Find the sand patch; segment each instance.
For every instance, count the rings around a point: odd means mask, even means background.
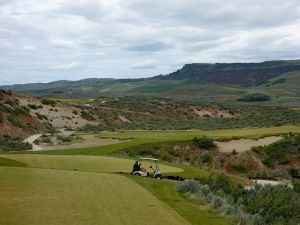
[[[70,143],[60,144],[54,145],[50,145],[44,144],[44,143],[39,146],[41,146],[43,150],[47,150],[64,149],[77,148],[81,148],[90,147],[107,145],[119,143],[120,141],[116,139],[103,139],[98,137],[94,135],[78,135],[82,138],[80,142]]]
[[[278,136],[269,136],[271,137],[267,137],[256,140],[248,139],[233,140],[225,142],[220,142],[218,141],[214,142],[217,144],[219,152],[232,152],[233,148],[234,149],[238,152],[242,152],[250,150],[253,147],[268,145],[273,143],[282,139],[284,137]]]

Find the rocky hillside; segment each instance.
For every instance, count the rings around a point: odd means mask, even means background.
[[[58,128],[66,127],[75,128],[83,127],[88,124],[95,124],[87,120],[77,113],[78,108],[66,103],[59,102],[46,99],[34,98],[23,95],[10,91],[0,90],[0,137],[7,136],[15,138],[24,138],[32,134],[44,132],[51,127]]]
[[[62,99],[36,98],[23,95],[8,91],[1,91],[1,135],[9,134],[18,137],[24,137],[34,133],[38,133],[50,127],[59,128],[67,128],[78,129],[86,131],[97,131],[121,129],[154,129],[159,130],[163,129],[174,130],[199,129],[217,129],[251,127],[262,127],[283,125],[290,124],[297,124],[300,119],[300,110],[275,107],[251,106],[235,106],[228,104],[206,103],[200,103],[149,96],[101,97],[94,99],[87,100],[75,99]]]
[[[156,78],[167,80],[184,80],[184,79],[201,83],[234,84],[244,86],[249,86],[258,85],[266,82],[271,79],[276,77],[281,74],[289,72],[296,71],[300,70],[300,61],[299,60],[295,61],[270,61],[259,63],[224,63],[208,64],[198,63],[188,64],[184,65],[182,69],[164,76],[160,76]]]
[[[0,137],[7,135],[13,137],[25,137],[33,133],[37,133],[45,130],[46,124],[41,120],[31,114],[29,108],[21,104],[20,103],[21,95],[8,91],[0,90]]]

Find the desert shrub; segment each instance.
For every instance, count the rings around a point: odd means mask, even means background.
[[[248,191],[247,194],[243,195],[243,204],[245,208],[249,213],[254,214],[259,213],[263,219],[265,224],[296,224],[300,222],[300,199],[298,195],[293,191],[293,189],[283,185],[274,186],[268,185],[262,186],[258,185],[253,189]]]
[[[14,99],[9,98],[5,99],[4,103],[8,105],[13,106],[18,104],[18,99]]]
[[[17,127],[24,127],[25,125],[23,121],[15,114],[12,114],[8,116],[7,119],[11,124]]]
[[[212,156],[208,154],[204,154],[201,159],[203,163],[208,163],[208,164],[212,162]]]
[[[292,180],[293,188],[295,191],[295,192],[300,193],[300,180],[298,179],[294,179]]]
[[[237,155],[238,154],[236,150],[234,148],[231,153],[233,155]]]
[[[45,105],[48,105],[55,106],[56,102],[55,100],[47,99],[41,99],[41,103]]]
[[[291,167],[288,171],[289,175],[293,178],[296,178],[300,176],[300,169],[292,168]]]
[[[192,141],[196,143],[198,147],[205,149],[211,149],[216,147],[216,144],[215,144],[213,139],[206,136],[201,136],[203,137],[194,137]]]
[[[26,142],[22,142],[22,140],[18,139],[14,139],[7,136],[5,137],[0,138],[0,150],[7,151],[15,151],[28,150],[32,149],[32,145],[31,144]]]
[[[223,191],[224,186],[216,189],[214,185],[204,185],[193,180],[187,180],[177,185],[177,191],[184,193],[192,193],[204,200],[214,208],[223,213],[234,216],[239,220],[239,224],[250,225],[282,225],[286,224],[291,225],[298,225],[300,221],[300,196],[294,192],[293,189],[283,185],[279,186],[273,186],[269,185],[263,186],[257,185],[252,189],[246,190],[242,187],[231,187],[229,192]],[[226,184],[227,182],[222,181],[221,183]],[[223,178],[220,180],[224,180],[224,176]],[[228,185],[232,186],[234,185],[230,184]]]
[[[58,134],[57,139],[63,142],[71,142],[72,141],[72,137],[68,136],[65,136],[59,135]]]
[[[55,128],[52,126],[48,126],[47,128],[47,132],[52,136],[60,132],[60,131]]]
[[[213,208],[217,209],[221,207],[224,203],[224,199],[221,197],[217,195],[213,195],[211,199],[211,201]]]
[[[240,164],[234,164],[236,165],[232,165],[232,169],[239,173],[243,173],[247,172],[247,171],[246,167]]]
[[[41,105],[28,104],[27,106],[32,109],[36,110],[44,107]]]
[[[263,162],[266,165],[272,168],[273,167],[275,162],[280,159],[290,154],[294,155],[299,154],[300,154],[300,135],[293,135],[291,136],[286,137],[283,139],[278,141],[267,146],[252,147],[254,148],[250,149],[255,152],[260,158]]]
[[[188,179],[176,186],[176,190],[179,192],[186,193],[196,193],[200,191],[200,183],[197,181]]]
[[[48,117],[44,115],[37,113],[36,114],[37,118],[41,120],[48,120]]]
[[[87,120],[91,121],[95,120],[93,116],[89,113],[85,111],[81,111],[81,117]]]
[[[252,171],[248,173],[248,177],[251,179],[260,179],[273,180],[285,178],[286,179],[290,179],[288,172],[277,169],[276,170],[274,169],[275,170],[261,171]]]

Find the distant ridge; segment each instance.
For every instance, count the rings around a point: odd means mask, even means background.
[[[284,73],[289,72],[300,70],[300,60],[280,60],[276,61],[267,61],[259,63],[217,63],[213,64],[203,63],[197,63],[187,64],[183,66],[183,68],[167,75],[161,75],[154,78],[165,80],[182,80],[184,79],[201,83],[207,83],[230,84],[235,84],[243,86],[251,86],[261,84],[279,75]]]
[[[241,88],[246,87],[256,86],[269,83],[275,78],[279,76],[284,76],[288,73],[293,72],[300,75],[300,60],[276,60],[257,63],[217,63],[213,64],[205,63],[197,63],[187,64],[175,72],[165,75],[160,75],[147,78],[133,79],[94,78],[90,78],[74,81],[61,80],[48,83],[40,83],[20,84],[0,86],[0,89],[10,89],[14,91],[31,94],[35,96],[52,97],[54,96],[59,97],[82,98],[86,97],[91,98],[104,95],[127,95],[138,94],[161,93],[162,96],[171,96],[166,93],[178,89],[182,92],[186,93],[195,91],[188,85],[194,85],[208,84],[224,86],[230,86],[234,85]],[[291,83],[295,85],[298,81]],[[292,90],[296,90],[295,86]],[[290,93],[289,95],[294,95]]]

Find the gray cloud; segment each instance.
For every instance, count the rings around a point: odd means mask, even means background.
[[[136,52],[156,52],[171,48],[174,46],[171,44],[159,41],[156,42],[144,43],[142,43],[138,44],[127,47],[126,50]]]
[[[277,59],[289,59],[300,58],[300,2],[296,0],[234,0],[230,1],[220,0],[176,0],[168,1],[146,0],[80,0],[76,1],[68,0],[47,0],[43,1],[35,0],[0,0],[0,84],[5,84],[50,81],[61,79],[79,79],[89,77],[108,77],[125,78],[142,77],[171,72],[187,62],[214,62],[259,61]]]

